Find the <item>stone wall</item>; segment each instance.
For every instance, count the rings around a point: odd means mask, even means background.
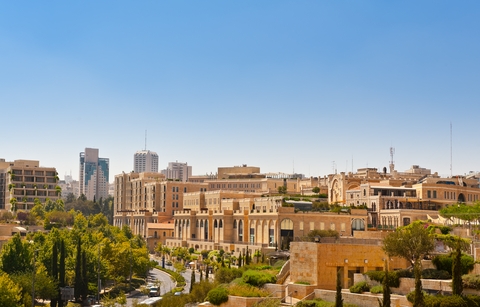
[[[244,297],[232,296],[228,295],[228,301],[220,305],[220,307],[251,307],[256,303],[265,299],[266,298],[258,297]]]
[[[286,285],[272,284],[265,284],[264,287],[265,290],[269,292],[271,297],[283,298],[285,295],[285,290],[287,286]]]
[[[306,297],[308,295],[312,294],[317,287],[319,286],[311,285],[293,284],[289,284],[287,290],[289,294],[293,297],[298,299],[302,299]]]
[[[354,304],[360,307],[367,307],[378,306],[378,299],[382,299],[382,295],[359,294],[351,293],[347,290],[342,290],[343,303]],[[315,297],[320,298],[325,301],[334,302],[336,293],[335,291],[315,289]],[[398,297],[391,297],[391,307],[397,307],[410,306],[412,305],[407,305]]]

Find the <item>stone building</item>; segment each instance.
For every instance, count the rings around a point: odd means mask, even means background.
[[[159,173],[135,173],[125,173],[115,176],[114,213],[114,225],[120,227],[126,225],[130,227],[133,233],[146,237],[148,232],[147,223],[167,223],[172,219],[174,210],[182,210],[183,206],[183,197],[184,193],[198,191],[207,191],[207,185],[203,183],[194,183],[166,180],[164,175]]]
[[[254,197],[245,193],[240,193],[232,191],[211,191],[204,193],[192,193],[185,195],[184,211],[176,211],[174,215],[175,237],[167,239],[167,244],[171,247],[185,247],[203,250],[223,250],[233,252],[236,256],[240,253],[245,254],[247,248],[251,254],[258,250],[265,253],[274,251],[278,249],[288,249],[290,242],[296,239],[307,236],[310,231],[316,229],[325,230],[329,229],[338,231],[341,236],[351,236],[354,230],[364,231],[367,218],[367,210],[352,210],[351,214],[345,213],[296,212],[294,207],[282,207],[284,197]]]
[[[403,259],[395,258],[389,259],[382,249],[381,240],[373,239],[360,239],[350,238],[335,240],[330,240],[326,238],[322,238],[318,243],[307,242],[292,242],[290,252],[290,278],[291,282],[307,282],[319,289],[336,290],[337,271],[340,273],[342,288],[348,288],[353,285],[353,278],[355,273],[363,273],[373,270],[383,270],[384,266],[384,260],[388,258],[390,270],[406,268],[409,264]]]

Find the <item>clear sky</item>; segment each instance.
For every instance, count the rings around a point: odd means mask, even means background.
[[[1,127],[0,158],[40,160],[42,166],[56,167],[60,177],[70,173],[78,178],[79,153],[87,147],[99,148],[101,157],[110,158],[110,176],[133,170],[133,153],[145,147],[145,129],[148,133],[147,148],[159,154],[161,170],[171,161],[189,162],[195,175],[216,172],[217,167],[245,164],[260,167],[262,172],[298,172],[312,177],[332,173],[334,163],[339,171],[368,167],[388,167],[390,147],[395,147],[396,169],[403,171],[415,164],[446,175],[450,174],[450,122],[453,127],[453,175],[479,170],[480,58],[480,1],[473,1],[107,1],[0,1],[0,101]]]

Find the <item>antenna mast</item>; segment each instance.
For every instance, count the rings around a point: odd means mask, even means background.
[[[452,124],[450,121],[450,161],[451,159],[450,164],[450,174],[451,178],[453,175],[453,171],[452,167],[453,161],[452,163],[453,159],[453,151],[452,134]]]
[[[394,163],[394,159],[395,149],[394,147],[390,147],[390,156],[391,158],[389,166],[390,170],[390,173],[393,173],[394,171],[394,167],[395,167]]]

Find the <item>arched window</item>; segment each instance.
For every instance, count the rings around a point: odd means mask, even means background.
[[[154,234],[154,238],[157,238],[158,236],[157,231],[155,231]]]
[[[214,220],[214,228],[217,228],[217,220]]]
[[[237,222],[235,219],[233,223],[233,228],[236,229],[237,227]]]
[[[222,220],[219,220],[219,228],[223,228],[223,224]]]

